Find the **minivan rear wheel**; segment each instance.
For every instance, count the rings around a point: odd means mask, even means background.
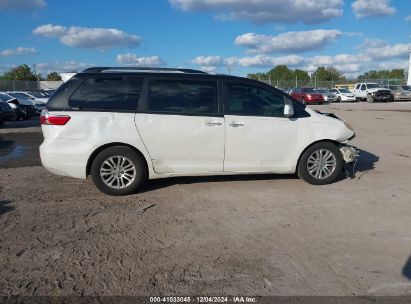
[[[343,166],[343,161],[341,153],[338,147],[334,144],[330,142],[320,142],[308,148],[301,157],[298,166],[298,176],[307,182],[314,185],[323,185],[332,183],[338,179],[342,172]]]
[[[101,151],[95,158],[92,163],[90,172],[93,181],[97,188],[104,193],[113,196],[119,196],[133,194],[144,182],[146,178],[146,173],[145,164],[140,155],[130,148],[123,146],[114,146]]]

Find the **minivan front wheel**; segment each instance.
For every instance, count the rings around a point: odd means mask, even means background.
[[[337,146],[330,142],[321,142],[316,144],[315,144],[306,150],[301,157],[298,167],[298,176],[307,182],[314,185],[323,185],[333,183],[339,177],[342,172],[343,164],[342,154]]]
[[[91,167],[91,176],[94,183],[99,190],[106,194],[113,196],[117,196],[133,194],[144,182],[146,178],[146,173],[144,162],[138,154],[129,147],[119,146],[110,147],[100,152],[93,161]]]

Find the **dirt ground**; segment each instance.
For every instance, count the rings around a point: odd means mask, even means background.
[[[91,182],[51,175],[41,167],[37,149],[43,138],[35,121],[22,123],[16,126],[9,123],[0,133],[0,295],[272,295],[411,295],[411,103],[362,104],[335,104],[319,107],[323,110],[333,112],[350,122],[356,130],[357,136],[352,142],[362,150],[355,178],[343,180],[328,186],[311,186],[293,176],[255,176],[176,178],[149,182],[140,194],[113,199],[98,192]]]

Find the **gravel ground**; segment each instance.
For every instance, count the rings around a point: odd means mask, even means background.
[[[318,108],[333,112],[350,122],[357,130],[357,138],[352,142],[362,150],[356,178],[342,180],[332,185],[317,187],[309,185],[293,176],[253,176],[178,178],[150,181],[139,194],[118,198],[108,197],[98,192],[89,180],[85,181],[51,175],[40,166],[37,148],[43,139],[34,119],[25,126],[8,124],[0,133],[0,295],[200,295],[411,295],[411,184],[410,179],[411,157],[411,103],[362,104],[334,104]]]

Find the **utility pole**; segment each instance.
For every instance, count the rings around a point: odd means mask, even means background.
[[[37,65],[33,64],[33,70],[37,80],[37,89],[40,89],[39,82],[39,77],[36,71],[36,66]]]
[[[407,85],[411,85],[411,48],[409,48],[410,56],[409,69],[408,74],[408,78]]]

